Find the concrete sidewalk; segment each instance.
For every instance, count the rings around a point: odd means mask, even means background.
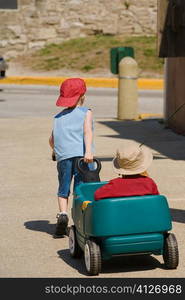
[[[0,249],[1,256],[0,277],[87,277],[83,259],[72,259],[69,254],[68,245],[68,238],[53,240],[52,235],[56,220],[55,216],[58,210],[56,196],[57,184],[56,163],[51,160],[51,152],[48,145],[48,139],[52,126],[52,120],[48,117],[16,117],[0,119],[1,136],[0,159],[1,204],[0,219],[1,242]],[[185,196],[184,192],[185,172],[185,137],[178,135],[167,129],[156,119],[150,119],[142,121],[119,121],[112,119],[96,118],[95,123],[95,135],[96,155],[102,162],[101,180],[108,180],[116,176],[112,169],[112,160],[117,147],[121,146],[127,140],[133,140],[139,143],[144,142],[152,149],[154,160],[149,172],[158,185],[160,192],[168,197],[170,207],[173,220],[173,230],[178,240],[180,256],[180,264],[176,270],[164,270],[162,256],[155,256],[147,257],[143,256],[118,258],[103,263],[102,271],[99,276],[104,278],[117,277],[123,278],[130,277],[134,278],[151,277],[184,277],[185,259],[184,239],[185,235]]]

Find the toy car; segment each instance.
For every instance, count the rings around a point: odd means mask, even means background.
[[[94,199],[94,192],[107,182],[89,182],[83,183],[77,186],[73,200],[72,211],[72,217],[74,224],[70,227],[69,234],[69,250],[72,257],[80,257],[84,253],[86,270],[89,275],[98,275],[101,271],[101,264],[102,260],[107,260],[114,256],[123,255],[150,254],[159,255],[163,255],[165,267],[169,269],[175,269],[178,265],[179,258],[177,241],[174,234],[169,232],[172,228],[172,223],[168,203],[166,197],[162,195],[152,195],[128,197],[110,198],[103,199],[96,201]]]

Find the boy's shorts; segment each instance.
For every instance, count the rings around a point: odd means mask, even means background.
[[[74,189],[78,184],[82,183],[82,177],[80,173],[78,171],[76,167],[76,160],[82,157],[73,157],[68,159],[62,160],[57,163],[58,177],[59,184],[58,193],[57,195],[60,197],[64,198],[68,198],[70,193],[70,187],[73,176],[74,176]]]

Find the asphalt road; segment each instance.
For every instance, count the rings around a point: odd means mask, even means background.
[[[57,113],[60,109],[55,106],[55,103],[59,92],[59,88],[54,86],[41,86],[7,85],[0,85],[1,90],[0,95],[0,118],[33,116],[38,117],[44,117],[51,116]],[[117,114],[117,89],[111,88],[88,88],[86,96],[86,105],[92,108],[95,118],[116,118]],[[143,90],[138,92],[138,114],[145,113],[163,114],[163,92],[160,90]]]
[[[83,259],[72,259],[69,254],[68,243],[68,238],[54,240],[52,236],[55,226],[58,209],[56,196],[57,186],[56,164],[51,159],[51,151],[48,145],[48,138],[51,131],[54,114],[60,109],[54,106],[59,90],[55,87],[9,86],[5,85],[0,93],[0,175],[0,233],[1,237],[0,250],[0,277],[58,277],[87,278]],[[144,139],[154,154],[154,161],[149,173],[157,183],[160,192],[168,197],[173,223],[173,229],[178,241],[180,256],[179,267],[175,270],[166,270],[161,256],[155,256],[119,257],[103,263],[102,270],[99,277],[104,278],[117,277],[121,278],[184,277],[185,263],[184,236],[185,210],[184,184],[185,180],[185,138],[167,129],[156,119],[140,121],[132,121],[124,122],[116,120],[116,89],[89,89],[87,96],[87,105],[92,105],[95,119],[95,138],[96,156],[102,160],[101,180],[108,180],[115,177],[112,167],[112,160],[116,147],[120,147],[125,139],[134,140],[141,143]],[[162,91],[139,91],[140,112],[162,113]]]

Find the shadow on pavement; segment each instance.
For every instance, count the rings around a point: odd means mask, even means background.
[[[53,234],[55,230],[56,224],[50,224],[48,220],[36,220],[32,221],[28,221],[24,223],[25,228],[31,230],[44,232],[49,234],[52,235],[53,235]]]
[[[185,210],[177,209],[170,209],[171,214],[172,218],[173,223],[174,222],[185,223]]]
[[[114,138],[134,140],[140,144],[144,143],[145,145],[154,149],[161,154],[155,154],[155,159],[159,159],[170,158],[176,160],[185,160],[185,136],[180,135],[175,133],[170,129],[165,128],[163,123],[161,123],[159,119],[150,119],[139,121],[119,121],[115,119],[115,121],[113,120],[101,121],[97,121],[97,122],[110,128],[114,130],[116,134],[105,135],[101,135]],[[110,143],[113,143],[113,140],[111,138]]]
[[[48,220],[37,220],[33,221],[28,221],[24,223],[25,228],[31,230],[44,232],[49,234],[52,235],[54,234],[56,226],[56,224],[50,224]],[[70,234],[69,233],[69,226],[67,229],[66,235]]]
[[[109,273],[128,272],[138,272],[140,271],[156,269],[157,268],[164,269],[164,265],[159,262],[156,258],[150,255],[135,255],[133,256],[125,256],[115,257],[111,259],[108,261],[103,261],[102,268],[102,273]]]
[[[72,258],[70,254],[69,249],[65,249],[61,250],[57,251],[57,252],[59,256],[59,258],[60,258],[71,267],[78,271],[80,274],[87,275],[85,268],[85,266],[84,259],[80,258]]]
[[[150,270],[158,268],[164,269],[164,267],[155,257],[148,255],[138,255],[134,256],[129,256],[115,257],[102,263],[102,269],[101,273],[109,273],[130,272],[135,272],[139,271]],[[85,267],[84,258],[76,259],[72,258],[70,254],[69,249],[63,249],[56,252],[63,261],[83,275],[88,276]],[[53,235],[55,228],[55,224],[50,224],[48,220],[37,220],[33,221],[29,221],[24,223],[25,229],[44,232]]]
[[[116,273],[114,274],[121,272],[138,272],[140,271],[156,269],[157,268],[164,269],[164,265],[159,262],[155,257],[148,255],[135,255],[133,256],[125,256],[115,257],[109,260],[105,261],[104,262],[103,260],[101,273]],[[83,258],[77,259],[71,257],[68,249],[64,249],[57,252],[60,258],[66,263],[70,266],[75,269],[81,274],[88,276],[87,272],[86,271],[84,260]]]

